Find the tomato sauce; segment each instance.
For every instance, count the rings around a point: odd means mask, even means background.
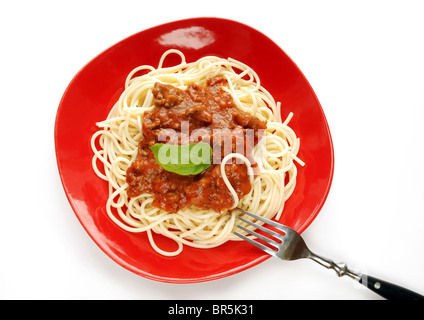
[[[206,86],[194,84],[189,85],[184,91],[170,85],[157,82],[152,92],[154,97],[154,108],[144,114],[142,125],[143,129],[143,137],[139,143],[137,156],[127,171],[126,180],[129,186],[127,190],[128,196],[132,197],[145,193],[155,195],[153,205],[169,212],[177,212],[182,208],[191,205],[204,209],[212,209],[219,213],[231,207],[234,200],[221,175],[220,163],[225,154],[242,150],[245,156],[254,163],[251,157],[251,147],[257,143],[260,138],[259,129],[266,129],[266,122],[238,109],[235,105],[231,95],[221,88],[227,85],[226,79],[220,76],[208,79]],[[210,167],[199,174],[184,176],[164,170],[155,160],[153,154],[149,147],[159,142],[164,143],[182,144],[195,143],[201,141],[209,143],[213,148],[213,162]],[[251,187],[246,165],[232,160],[225,165],[226,175],[240,199],[249,192]],[[231,135],[230,145],[223,141]],[[248,130],[254,135],[247,135]]]

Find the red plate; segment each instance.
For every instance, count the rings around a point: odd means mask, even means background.
[[[58,167],[63,186],[69,201],[77,217],[90,236],[107,255],[126,269],[147,278],[165,282],[181,283],[200,282],[224,277],[246,269],[266,260],[269,256],[250,244],[239,241],[232,241],[214,249],[201,249],[185,247],[180,255],[175,257],[163,257],[152,249],[145,234],[135,234],[124,231],[115,225],[106,215],[107,184],[96,176],[91,167],[92,153],[90,146],[90,138],[97,129],[95,123],[104,119],[124,88],[124,81],[128,73],[137,66],[145,64],[157,66],[160,57],[167,49],[174,48],[181,50],[189,63],[205,55],[217,55],[225,58],[232,57],[249,65],[258,73],[263,85],[282,105],[283,120],[289,112],[295,113],[290,125],[301,139],[300,158],[306,162],[306,166],[299,169],[296,190],[286,204],[281,222],[301,232],[314,220],[323,205],[329,191],[333,175],[334,160],[332,140],[325,116],[318,100],[306,78],[295,64],[272,40],[248,26],[233,21],[216,18],[195,18],[168,23],[140,32],[121,41],[96,57],[77,73],[64,93],[57,112],[55,128],[55,142]],[[155,235],[159,246],[172,246],[168,239]]]

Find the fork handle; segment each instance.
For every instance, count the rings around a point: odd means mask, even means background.
[[[351,271],[345,263],[336,263],[332,260],[316,254],[309,252],[309,258],[327,268],[336,271],[337,275],[341,277],[346,275],[357,281],[379,295],[389,300],[424,300],[424,296],[410,290],[394,284],[376,278],[365,274],[362,274]]]
[[[394,300],[424,300],[424,296],[410,290],[383,280],[373,277],[368,275],[362,274],[359,280],[359,282],[374,292],[387,299]]]

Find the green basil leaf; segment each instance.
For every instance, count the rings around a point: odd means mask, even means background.
[[[176,173],[180,175],[195,175],[200,173],[206,169],[211,165],[212,153],[212,148],[208,143],[201,142],[185,145],[177,145],[157,143],[150,147],[154,155],[155,160],[161,167],[167,171]]]

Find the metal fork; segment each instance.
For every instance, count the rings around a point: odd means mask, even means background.
[[[424,300],[424,296],[410,290],[365,274],[356,273],[349,269],[345,263],[336,263],[332,260],[316,254],[309,250],[304,240],[298,232],[288,227],[276,222],[241,209],[236,208],[241,212],[278,230],[285,234],[274,231],[264,226],[251,221],[239,215],[238,220],[257,229],[262,230],[266,235],[251,230],[243,225],[237,224],[237,228],[241,229],[248,234],[264,241],[268,246],[236,231],[232,232],[237,236],[258,247],[267,253],[283,260],[295,260],[304,258],[308,258],[329,269],[333,269],[339,277],[346,275],[362,284],[381,296],[387,299],[400,300]]]

